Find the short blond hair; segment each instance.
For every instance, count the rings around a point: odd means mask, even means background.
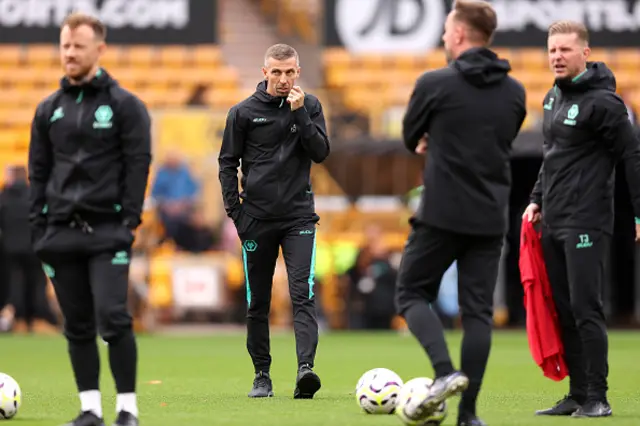
[[[491,43],[495,31],[497,27],[497,15],[492,5],[486,1],[482,0],[456,0],[453,9],[455,12],[454,19],[465,24],[473,33],[479,37],[481,41],[487,45]]]
[[[562,20],[552,23],[549,27],[548,32],[548,36],[559,34],[577,34],[578,39],[587,44],[589,43],[589,33],[587,27],[583,23],[575,21],[567,20]]]
[[[107,31],[106,25],[97,18],[88,14],[80,12],[74,12],[66,17],[61,26],[61,29],[68,26],[72,30],[74,30],[81,26],[85,25],[90,27],[94,31],[96,39],[103,41],[106,41]]]

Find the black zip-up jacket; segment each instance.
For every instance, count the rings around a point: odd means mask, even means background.
[[[310,181],[311,162],[320,163],[329,155],[330,145],[321,103],[315,96],[305,93],[304,107],[292,111],[285,97],[274,97],[266,92],[266,81],[259,83],[254,94],[229,110],[219,157],[219,173],[225,209],[228,216],[237,222],[241,211],[254,218],[267,220],[284,219],[307,216],[315,214],[314,198]],[[242,163],[242,193],[239,193],[237,174]]]
[[[406,147],[413,153],[421,138],[428,134],[428,147],[424,172],[424,188],[419,206],[414,218],[418,222],[449,231],[471,235],[500,235],[506,232],[508,202],[511,183],[510,157],[512,144],[520,129],[526,115],[525,91],[522,85],[508,75],[511,68],[508,61],[498,58],[494,52],[485,48],[473,48],[466,51],[447,67],[425,73],[418,79],[403,120],[403,136]]]
[[[601,62],[588,63],[586,71],[571,80],[557,80],[555,85],[546,95],[543,103],[544,113],[543,127],[544,141],[544,159],[530,200],[542,207],[543,223],[552,228],[573,228],[598,230],[611,234],[613,230],[614,167],[620,160],[624,160],[625,172],[636,216],[640,216],[640,148],[636,134],[629,120],[626,106],[620,97],[615,93],[616,85],[614,74]]]
[[[29,176],[31,189],[30,204],[30,220],[33,228],[40,232],[48,224],[81,220],[86,223],[121,222],[134,230],[140,223],[151,158],[150,118],[146,107],[136,96],[122,88],[101,68],[95,77],[82,85],[71,85],[65,77],[61,81],[61,88],[38,105],[32,124],[29,152]]]

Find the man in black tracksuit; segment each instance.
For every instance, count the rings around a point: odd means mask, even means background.
[[[99,21],[84,14],[73,14],[62,24],[61,47],[66,74],[58,90],[38,105],[32,125],[29,153],[29,175],[31,186],[30,213],[34,250],[44,264],[45,271],[52,281],[65,322],[64,330],[81,403],[81,414],[67,426],[104,426],[99,386],[99,357],[96,339],[97,332],[108,345],[110,363],[117,391],[116,410],[119,414],[113,426],[137,426],[136,380],[137,352],[131,317],[127,309],[128,278],[133,232],[140,223],[151,157],[150,117],[143,103],[135,96],[122,88],[96,63],[104,47],[105,26]]]
[[[317,217],[310,180],[310,170],[312,162],[320,163],[328,156],[330,148],[321,104],[316,97],[302,92],[294,83],[299,74],[298,53],[288,45],[274,45],[266,52],[264,69],[265,81],[259,83],[253,95],[229,110],[219,158],[220,178],[226,212],[233,220],[241,240],[247,291],[247,348],[252,359],[256,375],[250,397],[273,397],[272,383],[269,374],[271,362],[268,318],[270,307],[273,275],[280,247],[282,248],[288,275],[298,362],[298,372],[294,398],[310,399],[321,386],[320,379],[313,371],[318,335],[314,290],[314,272]],[[242,165],[242,194],[238,190],[237,168]]]
[[[507,227],[507,213],[511,181],[510,160],[511,148],[526,115],[524,87],[508,75],[511,66],[486,47],[497,24],[495,13],[489,3],[457,1],[445,25],[445,48],[452,61],[448,67],[425,73],[418,79],[403,122],[404,143],[409,150],[427,154],[424,176],[424,188],[417,212],[410,222],[412,227],[404,252],[399,272],[396,295],[398,310],[430,358],[436,376],[431,395],[420,408],[423,415],[433,412],[444,400],[462,391],[458,421],[458,426],[480,426],[484,424],[476,415],[476,402],[490,352],[493,312],[493,299],[504,237]],[[442,276],[457,259],[459,296],[464,336],[462,344],[461,371],[455,371],[449,354],[440,321],[429,305],[436,301]],[[484,16],[475,21],[470,16]],[[428,149],[424,138],[428,133]]]
[[[602,417],[611,415],[612,411],[607,400],[608,343],[602,297],[613,225],[614,169],[619,160],[623,160],[635,213],[640,216],[640,152],[638,142],[624,103],[617,94],[614,75],[603,62],[588,63],[588,34],[583,24],[562,20],[549,28],[549,55],[557,82],[544,98],[544,160],[524,217],[535,222],[542,220],[542,246],[546,267],[561,328],[565,355],[570,377],[570,393],[551,408],[536,412],[540,415],[571,415],[581,417]]]

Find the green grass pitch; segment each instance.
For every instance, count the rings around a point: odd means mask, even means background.
[[[292,400],[295,374],[295,346],[291,333],[275,334],[272,339],[274,399],[252,400],[246,397],[252,383],[253,373],[242,334],[222,334],[207,336],[144,336],[139,338],[139,400],[142,426],[207,426],[211,425],[312,426],[378,426],[402,424],[395,416],[371,416],[359,411],[352,393],[357,380],[364,371],[376,367],[386,367],[395,370],[405,381],[418,376],[432,376],[432,371],[426,357],[412,337],[395,333],[363,334],[346,332],[321,334],[316,370],[323,380],[323,387],[314,400]],[[568,390],[568,382],[555,383],[545,377],[531,359],[524,332],[496,332],[485,384],[480,397],[479,414],[491,426],[551,426],[593,421],[567,418],[555,419],[534,417],[533,412],[554,402]],[[15,377],[23,389],[23,405],[17,417],[6,424],[16,426],[58,426],[73,417],[79,408],[64,341],[61,337],[1,336],[0,370]],[[640,332],[617,332],[610,335],[610,399],[615,417],[596,422],[620,426],[640,426],[640,363]],[[107,426],[115,417],[115,398],[105,345],[101,345],[103,401]],[[450,333],[448,337],[454,359],[459,359],[460,333]],[[455,425],[457,399],[451,401],[449,415],[444,424]]]

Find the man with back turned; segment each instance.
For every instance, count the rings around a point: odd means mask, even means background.
[[[636,136],[623,101],[616,93],[615,76],[603,62],[587,62],[590,53],[588,31],[582,23],[560,20],[549,27],[548,50],[549,64],[555,76],[555,84],[545,97],[543,104],[544,159],[524,219],[535,222],[542,220],[542,249],[559,321],[570,381],[569,394],[549,409],[538,411],[537,415],[550,415],[584,417],[604,417],[613,414],[607,398],[608,346],[602,295],[613,225],[614,168],[622,159],[636,216],[640,216],[640,152]]]
[[[462,392],[457,426],[484,426],[476,412],[476,403],[490,352],[493,314],[493,298],[504,237],[511,181],[510,158],[512,144],[520,129],[526,115],[524,87],[508,75],[511,66],[488,48],[497,25],[496,13],[488,2],[467,0],[456,2],[446,21],[443,41],[450,63],[448,67],[425,73],[418,80],[403,122],[404,143],[410,150],[427,155],[422,198],[416,214],[411,220],[412,229],[407,241],[399,273],[396,296],[399,312],[405,319],[410,330],[428,354],[435,372],[435,379],[431,394],[412,415],[418,418],[429,415],[447,398]],[[464,334],[462,346],[461,372],[454,369],[444,337],[442,324],[429,305],[436,301],[443,274],[457,260],[460,309]]]

